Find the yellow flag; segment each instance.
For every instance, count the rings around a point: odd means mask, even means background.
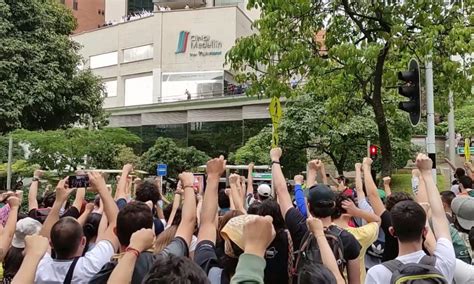
[[[280,101],[281,100],[277,97],[273,97],[270,103],[269,110],[272,121],[272,148],[278,147],[279,138],[278,137],[278,128],[280,120],[281,120],[282,112]]]
[[[468,162],[469,162],[471,157],[470,148],[470,140],[471,139],[467,138],[465,140],[464,150],[465,156],[465,161]]]

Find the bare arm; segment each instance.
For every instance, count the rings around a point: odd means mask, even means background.
[[[245,214],[247,212],[246,211],[243,206],[243,200],[241,200],[239,192],[237,183],[238,183],[240,178],[238,175],[234,174],[232,174],[229,178],[231,190],[230,194],[232,195],[232,199],[236,210],[238,210]]]
[[[247,195],[249,194],[253,194],[253,171],[254,165],[252,162],[250,165],[249,163],[248,169],[247,186]]]
[[[10,247],[16,228],[16,224],[18,216],[18,211],[20,207],[20,199],[14,196],[12,196],[7,199],[8,205],[9,203],[10,209],[9,214],[5,226],[1,232],[0,237],[0,261],[4,261],[3,260],[6,254]]]
[[[49,248],[49,243],[47,238],[37,235],[34,235],[25,237],[26,247],[24,251],[25,256],[23,261],[18,271],[15,275],[11,283],[16,284],[33,284],[34,282],[37,267],[40,261]]]
[[[72,206],[74,207],[80,212],[82,208],[83,201],[85,197],[85,188],[77,188],[76,193],[75,199]]]
[[[316,181],[317,173],[317,169],[316,165],[318,160],[313,160],[308,163],[308,170],[306,182],[306,187],[309,188],[318,183]]]
[[[62,205],[68,197],[72,190],[68,188],[67,183],[68,177],[59,181],[56,187],[56,198],[54,203],[41,229],[40,234],[41,235],[49,239],[51,230],[53,226],[59,219],[59,213]]]
[[[223,158],[221,158],[208,161],[206,169],[208,175],[207,180],[206,190],[204,194],[201,213],[201,222],[198,235],[198,242],[204,240],[208,240],[215,243],[216,239],[216,228],[215,217],[217,212],[218,206],[218,186],[220,177],[225,170],[226,162]]]
[[[326,174],[324,163],[321,160],[320,163],[320,169],[321,177],[323,184],[328,185],[328,180]]]
[[[278,198],[278,203],[279,203],[282,216],[285,217],[289,209],[291,209],[293,206],[290,195],[288,191],[287,185],[279,163],[281,156],[282,152],[280,148],[273,148],[270,153],[271,159],[274,163],[272,165],[272,173],[273,185]]]
[[[116,283],[131,283],[136,261],[139,255],[138,254],[152,247],[154,239],[154,233],[152,229],[142,229],[132,234],[130,241],[129,250],[126,251],[121,259],[119,260],[117,265],[110,276],[107,283],[115,284]]]
[[[349,200],[346,200],[342,202],[342,208],[346,210],[350,215],[364,219],[367,223],[376,222],[379,226],[381,222],[381,218],[377,215],[371,212],[368,212],[361,209],[356,206],[353,202]]]
[[[181,203],[181,198],[183,191],[178,185],[178,189],[175,192],[172,207],[172,211],[171,211],[169,219],[167,221],[167,226],[171,226],[175,217],[177,211]]]
[[[425,183],[429,202],[431,207],[432,220],[433,224],[433,230],[435,235],[437,239],[441,238],[445,238],[451,241],[451,236],[449,230],[449,226],[443,207],[440,195],[437,188],[432,176],[431,170],[432,166],[432,162],[430,158],[423,154],[419,154],[416,161],[416,165],[420,171]]]
[[[447,164],[449,165],[452,170],[452,171],[456,171],[456,167],[452,161],[451,161],[447,158],[444,159]]]
[[[385,191],[387,197],[391,195],[392,194],[390,185],[391,179],[390,177],[384,177],[383,180],[384,191]]]
[[[319,247],[323,265],[327,267],[331,271],[335,277],[338,284],[345,284],[345,281],[340,272],[337,264],[336,259],[329,245],[324,232],[324,228],[321,220],[314,218],[310,216],[307,220],[308,227],[316,239]]]
[[[118,183],[117,186],[115,194],[115,200],[117,200],[121,198],[126,198],[127,194],[126,192],[128,184],[128,177],[133,168],[131,164],[127,164],[123,166],[122,172]]]
[[[359,199],[363,199],[366,197],[364,192],[363,189],[362,173],[361,168],[362,170],[362,164],[358,163],[355,166],[355,184],[357,195],[357,196]]]
[[[360,262],[358,258],[351,260],[348,261],[347,268],[348,279],[348,283],[355,284],[359,284],[360,282]]]
[[[108,225],[108,221],[107,217],[105,213],[102,213],[101,219],[99,225],[98,232],[96,240],[96,243],[104,239],[105,233],[107,230]]]
[[[380,216],[386,211],[385,207],[381,200],[377,191],[377,188],[372,178],[371,172],[371,168],[372,160],[369,158],[364,158],[363,166],[364,176],[364,180],[368,197],[370,201],[372,207],[376,215]]]
[[[89,203],[86,206],[84,211],[77,220],[80,225],[83,226],[84,226],[86,222],[88,217],[91,213],[93,211],[94,205],[95,204]]]
[[[180,179],[184,190],[184,200],[182,210],[182,217],[181,221],[179,225],[175,236],[183,238],[186,242],[189,248],[191,243],[192,235],[195,227],[196,221],[196,204],[193,185],[194,181],[194,177],[192,173],[185,172],[180,175]]]
[[[28,194],[28,211],[38,208],[37,195],[39,184],[39,180],[34,180],[36,181],[32,181]],[[34,174],[34,178],[37,179],[41,178],[41,177],[43,173],[41,170],[35,170]]]

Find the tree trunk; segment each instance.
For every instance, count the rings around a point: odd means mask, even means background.
[[[379,140],[381,152],[381,166],[382,176],[389,176],[391,173],[392,155],[392,151],[389,132],[387,123],[383,107],[382,98],[382,80],[385,60],[388,53],[390,47],[390,43],[386,41],[384,48],[380,52],[378,56],[377,61],[376,67],[374,75],[374,89],[372,99],[372,105],[374,112],[376,125],[377,123]]]

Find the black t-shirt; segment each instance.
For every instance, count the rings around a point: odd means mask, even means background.
[[[302,240],[305,235],[308,231],[306,220],[299,211],[298,209],[294,208],[290,208],[287,213],[285,217],[285,221],[292,238],[295,249],[299,249]],[[359,255],[361,247],[360,243],[356,240],[354,236],[345,230],[343,230],[340,236],[344,249],[343,254],[346,261],[357,259]]]
[[[213,242],[207,240],[203,240],[198,243],[194,252],[194,262],[203,269],[206,274],[211,284],[227,284],[231,282],[227,274],[222,271],[224,270],[220,267],[218,258],[216,254],[216,248]]]
[[[392,225],[391,221],[391,217],[390,213],[386,210],[382,213],[381,218],[381,227],[385,235],[385,243],[383,255],[382,260],[383,262],[395,259],[398,255],[398,240],[390,234],[389,229]]]

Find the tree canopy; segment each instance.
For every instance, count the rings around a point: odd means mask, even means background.
[[[396,93],[397,78],[395,72],[405,70],[410,57],[417,57],[422,65],[430,54],[433,61],[436,98],[440,101],[446,100],[448,89],[453,90],[458,99],[471,93],[472,79],[471,75],[472,62],[466,59],[473,51],[472,25],[473,19],[473,0],[465,1],[462,7],[458,4],[445,6],[444,1],[360,1],[340,0],[330,1],[290,0],[250,0],[248,6],[261,8],[261,18],[254,23],[258,33],[238,40],[235,46],[227,53],[226,58],[232,69],[238,72],[237,79],[242,82],[251,82],[248,93],[276,97],[292,97],[304,94],[312,94],[325,98],[327,107],[339,109],[349,99],[356,98],[371,109],[382,154],[382,170],[384,175],[388,174],[392,166],[392,141],[388,124],[389,117],[395,113],[397,101],[404,99]],[[465,60],[462,69],[460,62],[451,60],[452,55],[458,55]],[[291,80],[296,80],[297,88],[292,88]],[[436,111],[447,111],[443,108]]]
[[[76,27],[76,21],[69,9],[55,0],[0,0],[0,95],[2,99],[0,103],[0,134],[19,128],[34,130],[48,130],[70,126],[77,122],[98,124],[104,122],[104,112],[102,108],[103,99],[101,94],[102,86],[98,77],[93,75],[90,70],[78,71],[81,58],[77,53],[79,45],[71,40],[69,36]]]

